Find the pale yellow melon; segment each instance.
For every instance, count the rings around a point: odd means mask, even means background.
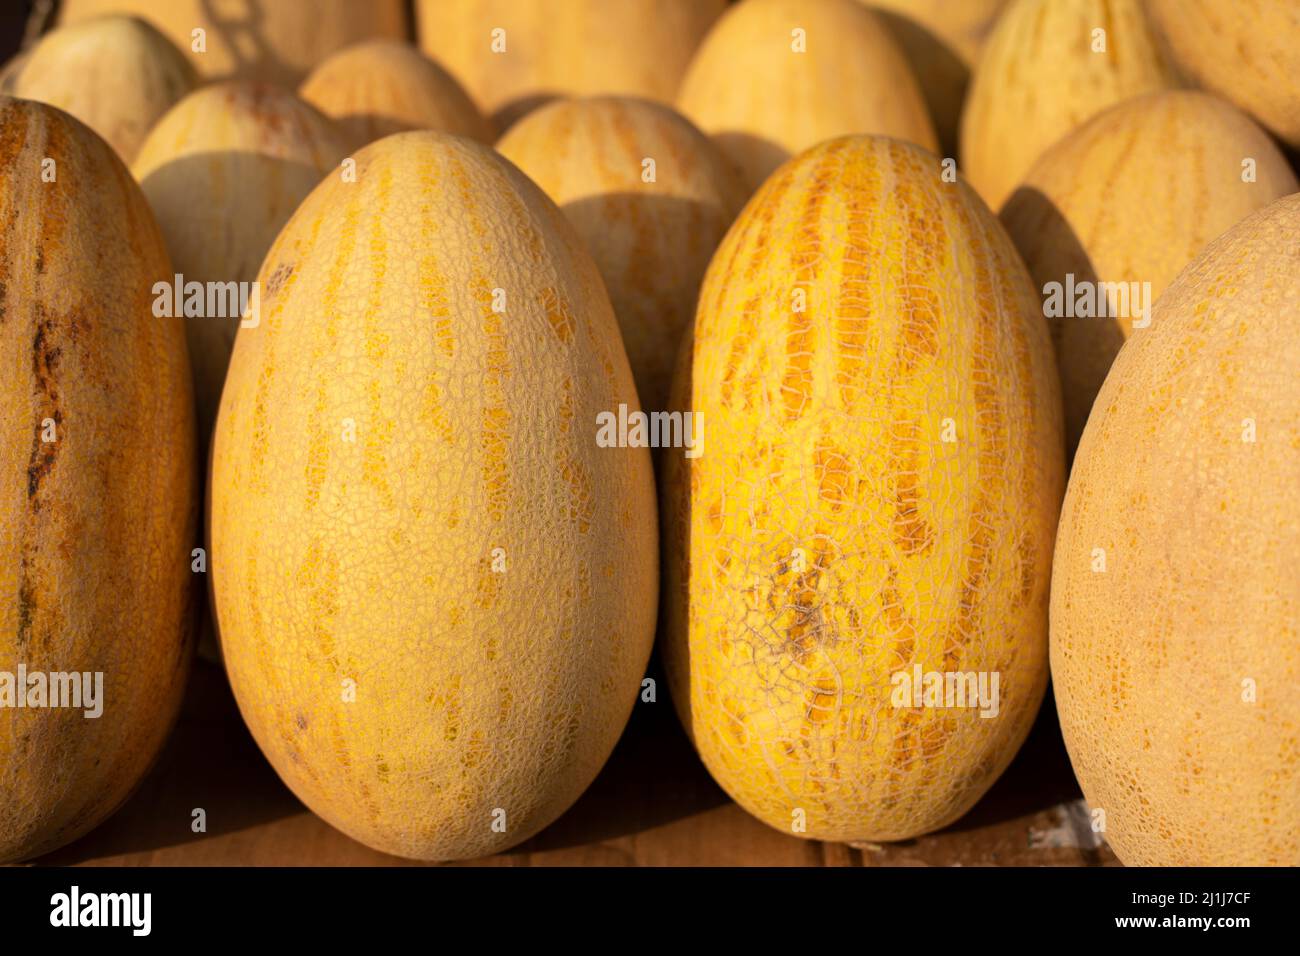
[[[159,121],[140,150],[133,169],[161,227],[175,270],[188,282],[252,282],[274,237],[309,191],[344,157],[345,141],[333,122],[291,93],[267,84],[232,82],[204,87],[182,100]],[[194,374],[200,444],[206,450],[239,318],[207,315],[186,318],[186,330]]]
[[[618,94],[672,102],[692,54],[704,35],[726,6],[723,0],[459,0],[415,0],[420,48],[445,66],[465,85],[502,132],[527,111],[556,96]]]
[[[493,139],[491,127],[468,96],[451,75],[408,44],[387,40],[373,40],[341,50],[321,63],[303,83],[299,95],[337,122],[355,149],[390,134],[415,129],[434,129],[465,136],[487,143]]]
[[[1002,210],[1001,218],[1021,252],[1040,293],[1050,284],[1121,283],[1104,289],[1108,314],[1049,316],[1062,380],[1068,451],[1076,446],[1095,397],[1122,343],[1150,320],[1149,305],[1208,242],[1251,213],[1300,188],[1288,164],[1267,134],[1245,115],[1222,99],[1191,91],[1167,91],[1134,99],[1110,108],[1064,138],[1041,157]]]
[[[34,48],[12,84],[13,95],[48,103],[71,113],[106,139],[129,164],[155,120],[197,85],[197,75],[183,55],[159,32],[142,19],[124,16],[105,16],[50,32]]]
[[[668,106],[628,98],[605,97],[554,102],[526,116],[503,137],[497,148],[557,202],[593,254],[614,305],[642,403],[651,410],[664,408],[682,334],[694,316],[699,286],[714,250],[743,203],[745,191],[733,169],[707,138]]]
[[[614,747],[637,697],[656,627],[657,553],[653,480],[646,448],[597,446],[597,414],[638,407],[632,377],[598,270],[558,208],[517,169],[488,148],[445,134],[413,131],[382,139],[357,153],[357,182],[328,178],[304,202],[276,241],[263,266],[265,321],[239,331],[215,436],[210,520],[215,596],[223,654],[240,710],[267,758],[305,804],[341,830],[379,850],[422,859],[472,858],[514,845],[553,821],[582,794]]]
[[[1013,0],[997,21],[972,78],[961,120],[961,163],[964,173],[991,208],[998,209],[1042,153],[1070,131],[1105,108],[1128,98],[1180,85],[1175,72],[1166,59],[1142,8],[1142,0]]]
[[[153,285],[170,274],[166,250],[140,190],[109,145],[70,115],[43,104],[0,97],[0,349],[0,588],[7,597],[0,604],[0,862],[28,858],[67,844],[103,821],[125,801],[157,755],[178,710],[192,651],[190,550],[195,527],[194,424],[184,337],[179,321],[152,315]],[[35,696],[32,674],[85,674],[100,714],[87,698],[71,708]],[[26,668],[28,685],[16,686],[20,666]]]
[[[1047,601],[1053,538],[1063,481],[1060,397],[1047,329],[1025,268],[995,218],[964,182],[943,183],[938,158],[914,145],[881,137],[845,137],[819,145],[779,168],[746,207],[715,254],[702,288],[693,344],[674,386],[674,402],[704,416],[704,443],[700,456],[666,455],[664,519],[667,628],[663,651],[674,701],[708,770],[730,795],[764,822],[798,837],[843,841],[905,839],[943,827],[969,810],[1009,763],[1034,721],[1047,681]],[[955,694],[959,674],[964,695],[984,685],[985,706]],[[927,694],[935,679],[953,686],[953,696]]]
[[[914,142],[931,149],[939,149],[922,95],[902,53],[881,19],[855,0],[749,0],[729,10],[701,46],[683,82],[678,107],[714,140],[741,172],[751,192],[785,159],[823,140],[850,133],[878,133]]]
[[[376,36],[404,40],[409,32],[404,0],[61,0],[58,22],[62,25],[76,23],[106,13],[130,13],[148,20],[187,54],[204,79],[260,79],[292,86],[300,82],[317,64],[334,51]],[[202,51],[196,48],[200,42],[194,31],[202,30]]]
[[[1074,770],[1112,848],[1126,865],[1217,866],[1300,865],[1300,524],[1295,502],[1300,480],[1300,343],[1295,326],[1300,307],[1300,193],[1279,200],[1218,237],[1177,278],[1158,300],[1152,325],[1123,348],[1100,393],[1078,449],[1062,514],[1051,592],[1051,664],[1057,706]]]
[[[901,47],[919,83],[945,156],[956,156],[961,112],[969,79],[988,33],[1007,0],[861,0],[880,15]]]
[[[1152,21],[1168,41],[1176,64],[1198,84],[1229,99],[1294,148],[1300,149],[1300,5],[1293,0],[1146,0]]]

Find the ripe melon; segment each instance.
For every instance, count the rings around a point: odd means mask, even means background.
[[[418,36],[421,48],[453,73],[491,116],[501,132],[524,114],[554,96],[619,94],[672,102],[695,47],[726,6],[723,0],[506,0],[416,0]]]
[[[1122,343],[1151,317],[1134,314],[1141,283],[1149,283],[1149,305],[1208,242],[1251,213],[1300,188],[1288,164],[1268,135],[1244,114],[1223,100],[1190,90],[1154,93],[1111,107],[1065,137],[1040,158],[1002,210],[1001,218],[1020,250],[1040,292],[1048,283],[1123,282],[1124,289],[1112,288],[1107,317],[1073,315],[1050,319],[1062,381],[1068,451],[1075,448],[1095,397]]]
[[[146,21],[129,16],[106,16],[56,30],[46,35],[34,48],[12,84],[13,96],[45,102],[71,113],[106,139],[124,161],[130,163],[153,123],[199,82],[195,71],[180,51]]]
[[[336,121],[354,149],[393,133],[416,129],[437,129],[489,143],[493,138],[491,127],[468,96],[451,75],[408,44],[390,40],[373,40],[338,51],[319,65],[299,89],[302,98]]]
[[[1295,503],[1300,477],[1300,339],[1294,323],[1300,304],[1300,193],[1280,199],[1216,239],[1178,276],[1158,301],[1152,326],[1122,349],[1100,393],[1078,449],[1060,522],[1051,603],[1051,667],[1064,739],[1088,804],[1104,813],[1105,837],[1122,861],[1131,865],[1300,865],[1300,607],[1300,524]]]
[[[961,109],[972,70],[977,62],[985,39],[1007,0],[859,0],[876,11],[901,47],[919,83],[945,156],[956,156]]]
[[[0,862],[29,858],[67,844],[103,821],[125,801],[158,753],[177,712],[192,651],[189,553],[196,520],[193,412],[183,332],[179,321],[151,315],[152,286],[170,273],[165,246],[138,187],[109,145],[73,117],[47,105],[0,96],[0,363],[0,590],[0,679],[0,776]],[[29,675],[72,672],[102,675],[98,717],[85,717],[86,706],[15,709],[20,693],[32,704],[32,686],[14,688],[20,665]]]
[[[1053,537],[1063,483],[1060,399],[1048,333],[1024,265],[994,217],[964,182],[943,183],[937,158],[914,145],[881,137],[847,137],[820,144],[781,167],[750,202],[719,247],[703,282],[693,344],[674,384],[674,404],[704,415],[705,443],[699,458],[665,455],[666,663],[674,702],[705,764],[726,791],[759,819],[798,836],[828,840],[897,840],[936,830],[965,814],[1005,768],[1030,729],[1046,685],[1048,586]],[[997,716],[981,717],[979,708],[930,706],[959,700],[894,697],[918,667],[926,674],[998,677]]]
[[[1041,154],[1063,136],[1105,108],[1128,98],[1180,85],[1172,66],[1168,63],[1144,13],[1141,0],[1012,0],[994,27],[972,79],[962,117],[961,162],[964,173],[991,208],[998,209]]]
[[[1227,98],[1246,111],[1291,146],[1300,150],[1300,5],[1293,0],[1147,0],[1153,22],[1168,41],[1176,64],[1200,85]]]
[[[630,98],[604,97],[554,102],[526,116],[503,137],[496,148],[515,163],[559,205],[593,254],[614,305],[642,403],[649,409],[663,409],[683,332],[693,318],[699,287],[711,255],[745,200],[745,191],[733,169],[705,136],[669,107]]]
[[[363,40],[378,37],[405,39],[409,29],[403,0],[182,0],[61,0],[59,24],[74,24],[105,13],[130,13],[149,20],[188,55],[194,66],[206,80],[257,79],[293,86],[330,53]],[[195,50],[195,30],[203,30],[204,51]]]
[[[319,180],[342,160],[346,144],[334,123],[291,93],[267,84],[232,82],[204,87],[182,100],[158,122],[143,145],[133,168],[162,230],[176,271],[190,282],[252,282],[266,252],[288,218]],[[239,318],[207,316],[186,319],[186,331],[194,373],[200,444],[206,450]]]
[[[751,192],[787,158],[825,139],[852,133],[877,133],[911,141],[931,149],[939,149],[920,89],[901,51],[881,19],[855,0],[748,0],[730,10],[706,38],[685,75],[677,107],[709,135],[740,170]]]
[[[215,436],[210,521],[216,607],[225,662],[241,712],[266,756],[293,791],[328,822],[374,848],[408,857],[442,860],[480,856],[517,844],[555,819],[582,794],[609,755],[631,711],[651,648],[656,618],[657,550],[653,478],[646,448],[596,446],[597,414],[637,405],[632,377],[598,270],[557,207],[517,169],[488,148],[445,134],[413,131],[382,139],[357,153],[357,183],[331,176],[309,196],[276,240],[263,267],[265,321],[239,331]]]

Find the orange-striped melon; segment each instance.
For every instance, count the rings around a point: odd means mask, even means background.
[[[674,404],[703,416],[704,448],[696,459],[669,453],[665,462],[666,663],[674,702],[707,768],[730,795],[762,821],[797,836],[827,840],[897,840],[935,830],[965,814],[1009,763],[1033,722],[1046,686],[1048,579],[1063,473],[1059,393],[1048,333],[1025,268],[995,218],[966,184],[941,180],[939,158],[913,145],[881,137],[847,137],[820,144],[782,166],[752,199],[721,244],[706,275],[691,347],[674,385]]]

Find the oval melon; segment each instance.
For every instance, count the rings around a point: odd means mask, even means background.
[[[1280,199],[1213,241],[1172,283],[1157,302],[1152,325],[1123,348],[1100,392],[1078,449],[1062,514],[1052,589],[1051,664],[1057,705],[1070,758],[1089,805],[1105,813],[1105,838],[1122,861],[1131,865],[1300,865],[1300,695],[1300,528],[1295,501],[1300,482],[1300,344],[1294,324],[1300,301],[1300,193]]]
[[[130,13],[149,20],[185,53],[205,80],[259,79],[293,87],[328,54],[359,41],[377,37],[405,39],[409,29],[403,0],[177,0],[62,0],[59,6],[59,25],[74,24],[105,13]],[[195,29],[203,30],[203,51],[195,50]]]
[[[788,157],[828,138],[853,133],[880,133],[939,149],[923,98],[904,56],[880,18],[855,0],[749,0],[729,10],[704,40],[683,81],[677,107],[709,135],[740,170],[751,192]]]
[[[1113,283],[1106,317],[1070,315],[1050,318],[1063,388],[1068,450],[1074,450],[1096,395],[1122,343],[1151,317],[1140,314],[1142,301],[1149,307],[1181,269],[1211,240],[1247,215],[1300,187],[1285,158],[1264,131],[1237,109],[1218,98],[1191,91],[1167,91],[1136,98],[1110,108],[1062,139],[1040,158],[1002,210],[1001,218],[1021,252],[1039,291],[1049,284]]]
[[[1180,85],[1145,16],[1141,0],[1013,0],[996,23],[973,76],[961,120],[961,164],[966,176],[992,209],[998,209],[1041,154],[1063,136],[1106,107],[1132,97]]]
[[[1176,64],[1200,85],[1234,102],[1294,148],[1300,149],[1300,5],[1292,0],[1147,0],[1152,20],[1168,41]]]
[[[389,40],[373,40],[338,51],[320,64],[304,82],[299,92],[303,99],[334,119],[356,148],[393,133],[416,129],[436,129],[490,143],[493,137],[490,126],[458,83],[443,69],[406,43]]]
[[[668,107],[636,99],[607,97],[554,102],[526,116],[503,137],[497,148],[531,177],[562,209],[592,253],[604,279],[620,325],[641,400],[648,409],[663,409],[683,331],[693,318],[699,286],[712,253],[744,201],[745,191],[734,171],[705,135]]]
[[[192,648],[189,555],[196,519],[193,412],[183,332],[178,320],[152,315],[153,285],[171,273],[163,242],[139,189],[108,144],[71,116],[45,104],[0,98],[0,353],[0,587],[7,596],[0,609],[0,862],[29,858],[67,844],[103,821],[122,804],[149,768],[173,723],[188,672]],[[34,674],[100,674],[99,717],[85,717],[88,707],[16,707],[18,695],[33,703]],[[15,687],[20,666],[27,668],[28,686]]]
[[[1007,0],[859,0],[877,12],[901,47],[919,83],[945,156],[957,156],[961,110],[970,77],[988,33]]]
[[[279,229],[319,180],[342,160],[346,144],[333,122],[289,92],[267,84],[231,82],[206,86],[182,100],[159,121],[142,147],[133,168],[161,228],[175,269],[188,282],[252,282]],[[239,318],[206,316],[186,318],[186,331],[194,372],[200,444],[206,450]]]
[[[154,121],[198,84],[197,74],[181,52],[147,22],[130,16],[106,16],[52,31],[37,43],[11,85],[14,96],[45,102],[71,113],[106,139],[124,161],[131,162]]]
[[[707,768],[730,795],[762,821],[797,836],[827,840],[897,840],[939,829],[967,812],[1007,765],[1030,729],[1046,686],[1048,578],[1063,476],[1059,393],[1048,334],[1025,268],[996,220],[964,182],[942,183],[938,158],[915,146],[882,137],[847,137],[820,145],[780,167],[744,210],[713,257],[701,294],[693,344],[674,384],[674,404],[704,415],[705,442],[699,458],[665,455],[666,663],[674,702]],[[930,706],[954,702],[958,673],[982,680],[991,703],[997,674],[997,706]],[[925,696],[935,677],[954,687],[952,698]]]
[[[503,131],[530,110],[554,96],[629,95],[671,103],[692,54],[709,28],[726,7],[723,0],[500,0],[416,0],[420,48],[453,72]]]
[[[634,704],[652,643],[656,616],[657,550],[653,480],[646,448],[596,446],[597,414],[637,405],[632,377],[598,270],[559,210],[520,171],[487,148],[447,134],[412,132],[385,138],[357,153],[357,183],[330,177],[309,196],[276,240],[263,267],[265,321],[239,331],[215,436],[210,519],[216,609],[225,662],[240,709],[264,753],[296,795],[328,822],[374,848],[408,857],[445,860],[483,855],[514,845],[553,821],[585,790],[613,748]]]

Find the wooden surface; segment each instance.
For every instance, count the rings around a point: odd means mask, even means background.
[[[713,783],[684,736],[659,679],[659,701],[637,704],[629,727],[604,770],[579,802],[556,823],[512,852],[473,862],[479,865],[681,866],[1118,865],[1108,847],[1093,845],[1050,702],[1017,759],[985,798],[962,820],[942,832],[899,844],[854,847],[803,840],[774,831],[743,812]],[[373,851],[338,832],[312,814],[281,783],[244,728],[220,667],[201,661],[195,665],[183,714],[158,764],[135,795],[113,818],[79,841],[34,862],[63,865],[418,865]],[[206,810],[207,833],[191,832],[193,809]]]

